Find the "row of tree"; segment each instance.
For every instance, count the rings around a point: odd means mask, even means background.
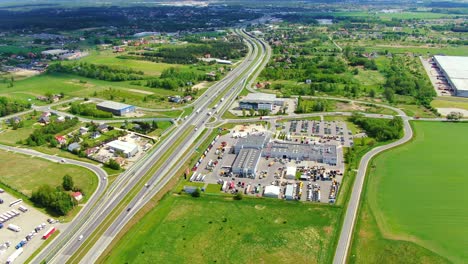
[[[15,100],[5,97],[0,97],[0,117],[5,116],[23,111],[30,108],[31,104],[25,101]]]
[[[68,64],[57,63],[53,64],[48,67],[47,72],[52,73],[58,72],[59,73],[65,73],[74,74],[85,77],[90,78],[109,81],[117,81],[138,80],[142,79],[144,74],[142,71],[138,71],[128,68],[111,66],[94,64],[83,62],[78,63],[66,63]]]

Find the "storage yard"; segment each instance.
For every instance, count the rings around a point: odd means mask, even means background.
[[[42,245],[46,239],[59,229],[61,228],[61,224],[50,218],[48,216],[32,207],[23,203],[21,199],[16,198],[7,193],[0,190],[0,198],[3,202],[0,201],[0,220],[2,228],[0,228],[0,263],[22,263]]]
[[[203,153],[187,179],[192,182],[201,182],[211,184],[218,184],[220,191],[234,194],[241,191],[244,195],[259,196],[264,196],[273,198],[331,203],[335,202],[338,189],[343,177],[344,166],[343,161],[343,145],[350,145],[352,138],[344,123],[340,122],[299,121],[303,124],[310,124],[310,134],[291,132],[292,136],[282,139],[281,133],[275,135],[271,132],[257,126],[239,127],[234,128],[228,134],[216,137]],[[283,132],[288,131],[292,127],[300,126],[298,121],[290,121],[284,125]],[[316,133],[311,129],[318,126]],[[334,133],[329,133],[328,129]],[[345,142],[342,138],[346,138]]]

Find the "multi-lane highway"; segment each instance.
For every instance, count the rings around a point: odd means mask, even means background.
[[[197,102],[196,111],[174,130],[169,137],[143,159],[139,161],[115,181],[99,202],[86,217],[86,221],[81,222],[75,221],[32,261],[37,264],[43,260],[53,263],[67,261],[93,233],[96,229],[101,228],[101,224],[106,218],[122,201],[127,194],[136,187],[141,188],[126,209],[119,213],[113,223],[109,226],[102,239],[93,247],[83,263],[91,263],[105,247],[105,239],[114,236],[117,232],[146,201],[163,186],[169,177],[163,177],[167,175],[171,177],[170,173],[182,155],[202,131],[209,118],[208,113],[216,114],[216,109],[208,108],[221,93],[226,99],[219,103],[219,109],[231,103],[242,87],[241,83],[260,66],[264,51],[264,43],[258,45],[259,41],[243,32],[236,32],[244,37],[249,47],[249,52],[245,60],[222,80],[211,87]],[[148,183],[148,187],[144,187],[141,180],[158,160],[163,153],[172,146],[177,146],[166,161],[152,176]],[[187,138],[181,138],[187,130],[193,131]],[[81,235],[85,236],[81,242],[77,238]]]

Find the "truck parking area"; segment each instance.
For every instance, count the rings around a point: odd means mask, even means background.
[[[60,229],[62,224],[56,223],[51,224],[53,221],[46,215],[31,206],[25,204],[20,200],[5,192],[1,192],[0,197],[3,201],[0,205],[0,220],[3,226],[0,230],[0,263],[24,263],[26,259],[38,249],[44,242],[44,235],[46,238],[56,231],[51,228]],[[12,215],[11,212],[17,212]],[[18,257],[14,258],[15,254]]]
[[[336,198],[336,194],[343,177],[344,166],[343,159],[343,146],[339,140],[327,140],[320,144],[321,138],[316,138],[308,143],[292,140],[279,140],[270,132],[257,126],[248,126],[240,130],[234,129],[228,134],[217,137],[212,143],[212,147],[204,151],[199,161],[199,165],[193,170],[187,180],[194,182],[205,182],[205,188],[209,184],[218,184],[220,192],[233,193],[239,192],[251,196],[262,196],[290,200],[313,201],[327,203],[333,203]],[[279,148],[288,144],[292,146],[292,151],[311,150],[315,148],[319,150],[326,149],[318,146],[333,146],[323,144],[333,144],[336,148],[336,161],[332,162],[328,161],[296,159],[287,157],[271,157],[274,147]],[[262,136],[266,138],[263,149],[248,148],[249,141],[254,145],[255,141],[261,142]],[[343,125],[345,123],[332,126],[334,130],[348,132]],[[241,155],[246,156],[243,169],[239,170],[239,160]],[[249,137],[257,137],[257,140],[249,140]],[[305,152],[305,157],[313,155]],[[239,144],[244,144],[240,151]],[[288,125],[287,130],[294,126]],[[296,127],[302,125],[295,123]],[[326,126],[322,126],[323,132]]]

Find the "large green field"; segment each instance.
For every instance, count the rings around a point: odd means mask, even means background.
[[[351,263],[441,263],[445,262],[464,263],[468,262],[467,240],[468,234],[468,212],[466,204],[468,203],[468,193],[463,190],[468,184],[468,163],[466,159],[468,123],[414,122],[415,138],[409,143],[379,155],[372,163],[366,186],[350,258]]]
[[[184,195],[167,195],[160,204],[135,225],[117,244],[109,255],[105,257],[104,263],[269,263],[331,263],[337,230],[337,224],[341,209],[337,207],[282,201],[270,199],[245,199],[239,202],[223,196],[209,196],[194,198]]]
[[[10,152],[0,151],[0,182],[9,186],[17,190],[25,195],[30,196],[34,189],[43,184],[48,184],[55,187],[62,184],[62,179],[65,174],[71,175],[76,186],[82,188],[84,194],[88,197],[95,191],[98,181],[94,173],[86,169],[76,166],[56,163],[37,158],[32,157],[19,154],[15,154]]]

